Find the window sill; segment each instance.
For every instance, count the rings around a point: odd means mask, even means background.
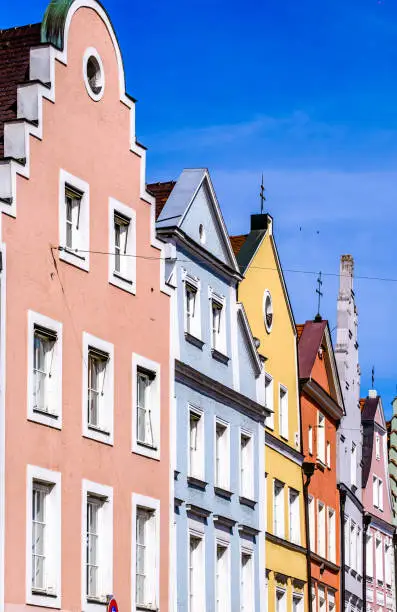
[[[144,448],[142,449],[146,449],[157,452],[158,449],[157,446],[141,441],[138,440],[137,443],[138,446]]]
[[[44,416],[54,420],[57,420],[59,417],[59,415],[55,413],[39,409],[35,408],[33,408],[33,414],[36,414]]]
[[[194,346],[202,350],[203,347],[205,343],[200,339],[195,336],[191,335],[189,332],[185,332],[185,340]]]
[[[250,498],[244,496],[240,496],[239,499],[240,504],[248,507],[254,510],[257,503],[256,501]]]
[[[66,247],[62,247],[58,247],[59,255],[60,260],[75,266],[85,271],[89,272],[89,261],[87,256],[80,255],[75,251]]]
[[[316,463],[316,467],[322,471],[323,472],[325,471],[326,465],[322,459],[318,457],[317,458]]]
[[[201,479],[197,477],[193,476],[188,476],[187,479],[188,485],[195,488],[200,490],[205,491],[208,484],[208,483]]]
[[[233,494],[232,492],[222,487],[214,485],[214,492],[217,496],[221,497],[230,501]]]
[[[104,600],[104,598],[96,597],[87,597],[86,599],[87,603],[92,604],[103,606],[107,606],[108,604],[107,600]]]
[[[212,358],[225,365],[228,365],[230,358],[214,348],[213,347],[211,351],[212,355]]]
[[[101,434],[101,435],[110,436],[110,432],[109,431],[102,428],[101,427],[89,424],[87,425],[88,429],[88,430]]]
[[[114,286],[122,290],[135,295],[136,291],[136,283],[135,281],[120,274],[114,271],[109,274],[109,283]]]
[[[42,597],[51,598],[55,599],[58,598],[58,594],[56,593],[51,593],[49,592],[45,589],[40,589],[36,588],[35,590],[33,587],[31,592],[33,596],[38,596]]]
[[[159,608],[150,606],[151,605],[142,605],[136,604],[136,610],[148,611],[152,612],[156,612],[160,609]]]

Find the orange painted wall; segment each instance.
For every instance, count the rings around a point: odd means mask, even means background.
[[[317,546],[317,500],[323,502],[327,508],[332,508],[335,512],[336,550],[336,565],[340,565],[340,526],[339,493],[337,486],[337,467],[336,463],[337,433],[336,422],[322,410],[326,420],[325,445],[330,442],[330,466],[323,469],[316,468],[309,486],[309,495],[316,499],[315,512],[315,541]],[[303,441],[303,452],[307,461],[316,461],[317,457],[318,412],[319,408],[315,401],[310,398],[303,392],[301,396],[301,406]],[[335,573],[326,568],[321,574],[318,562],[311,562],[312,580],[318,581],[324,585],[328,585],[336,591],[336,609],[339,610],[339,593],[340,583],[339,572]],[[312,371],[312,378],[329,393],[329,384],[325,364],[325,356],[322,360],[317,355]],[[313,454],[309,454],[308,437],[309,425],[313,430]],[[326,551],[328,548],[328,531],[326,527]]]

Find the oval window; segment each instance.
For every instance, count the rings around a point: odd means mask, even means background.
[[[264,309],[264,320],[266,329],[269,334],[271,330],[273,323],[273,305],[271,296],[269,291],[265,291],[264,298],[263,311]]]
[[[95,49],[89,47],[84,54],[83,69],[84,79],[87,91],[91,98],[96,101],[100,100],[103,94],[104,88],[104,74],[102,61]]]

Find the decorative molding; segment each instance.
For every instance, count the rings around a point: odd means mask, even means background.
[[[228,517],[222,516],[217,514],[213,516],[213,520],[215,524],[221,525],[232,530],[234,526],[235,526],[237,521]]]
[[[257,503],[256,501],[243,496],[240,496],[239,499],[240,504],[243,505],[244,505],[254,510]]]
[[[204,341],[194,336],[187,332],[185,332],[185,340],[188,342],[201,350],[202,350],[203,347],[205,343]]]
[[[317,403],[332,419],[339,421],[344,415],[344,410],[314,379],[301,379],[300,382],[301,390]]]
[[[221,352],[214,348],[211,349],[212,358],[213,358],[217,361],[225,365],[228,365],[228,363],[230,360],[230,358]]]
[[[225,499],[230,500],[233,494],[232,492],[227,490],[223,488],[218,486],[214,486],[214,494]]]
[[[186,504],[186,512],[192,514],[201,518],[207,518],[211,515],[211,511],[189,503],[190,504]]]
[[[208,483],[204,481],[203,480],[193,476],[187,476],[187,481],[189,486],[205,491],[206,487],[207,487]]]
[[[267,540],[273,543],[284,547],[290,550],[306,555],[306,548],[305,548],[301,546],[274,535],[271,533],[266,531],[266,535],[265,536]]]
[[[257,536],[260,532],[260,530],[248,525],[242,524],[238,524],[238,530],[241,534],[253,537]]]
[[[302,466],[304,460],[304,456],[298,451],[289,445],[266,430],[265,439],[265,444],[270,448],[281,454],[295,463],[300,466]]]
[[[323,557],[312,551],[310,551],[310,555],[311,559],[320,565],[324,565],[326,569],[334,573],[338,573],[340,570],[340,566],[328,560]]]

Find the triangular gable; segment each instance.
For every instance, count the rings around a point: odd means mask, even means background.
[[[232,249],[225,224],[216,195],[207,169],[185,169],[181,174],[157,220],[157,231],[162,232],[169,230],[177,229],[202,249],[211,254],[234,271],[239,273],[239,268]]]
[[[255,343],[252,333],[244,307],[242,303],[238,302],[237,305],[237,311],[238,327],[241,332],[247,352],[250,356],[251,362],[254,368],[256,378],[260,375],[262,369],[262,365]],[[241,352],[241,348],[242,347],[238,346],[238,351],[240,355]]]

